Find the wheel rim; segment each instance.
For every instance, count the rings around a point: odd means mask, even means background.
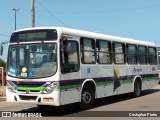
[[[88,92],[84,92],[82,95],[82,99],[83,103],[85,103],[86,104],[91,102],[91,94]]]

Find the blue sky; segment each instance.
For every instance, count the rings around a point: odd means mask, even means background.
[[[35,0],[36,20],[36,26],[61,26],[78,29],[95,32],[95,31],[100,33],[129,38],[137,39],[141,40],[146,41],[156,42],[159,47],[160,45],[160,0]],[[0,0],[0,7],[1,10],[0,15],[0,43],[4,42],[9,40],[9,37],[14,30],[14,12],[11,10],[14,8],[18,8],[21,10],[17,12],[17,29],[21,29],[31,27],[31,0]],[[4,54],[3,56],[0,56],[2,59],[6,60],[7,56],[7,45],[5,45]]]

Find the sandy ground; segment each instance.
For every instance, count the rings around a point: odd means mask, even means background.
[[[0,97],[3,96],[7,95],[6,94],[6,86],[2,87],[1,85],[0,87]]]

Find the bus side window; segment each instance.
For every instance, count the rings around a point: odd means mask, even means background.
[[[108,64],[112,62],[111,59],[112,55],[111,57],[111,42],[106,41],[102,40],[97,40],[96,44],[97,50],[97,55],[98,59],[97,59],[99,64]]]
[[[127,45],[127,60],[128,64],[137,64],[137,46],[136,45],[128,44]]]
[[[139,60],[139,64],[147,64],[148,60],[147,62],[147,47],[143,46],[139,46],[138,48]]]
[[[125,44],[116,42],[114,43],[113,43],[114,57],[114,62],[117,64],[124,64],[125,62]]]
[[[86,38],[81,38],[81,60],[83,64],[95,64],[96,62],[95,46],[95,42],[94,39]]]
[[[157,64],[157,59],[156,48],[153,48],[149,47],[149,51],[148,49],[149,54],[148,58],[149,60],[149,64]]]
[[[78,42],[74,41],[63,41],[62,45],[61,46],[61,72],[64,73],[76,72],[79,71],[79,64],[78,49]]]

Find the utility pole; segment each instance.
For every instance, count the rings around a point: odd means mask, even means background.
[[[31,8],[32,14],[32,27],[35,27],[35,7],[34,2],[35,4],[34,0],[32,0],[31,7],[32,5],[32,10]]]

